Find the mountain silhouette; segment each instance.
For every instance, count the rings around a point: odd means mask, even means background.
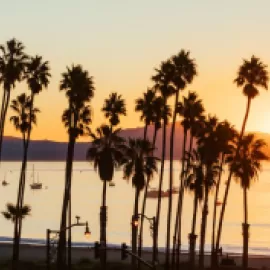
[[[67,142],[57,142],[49,140],[32,140],[29,147],[28,161],[64,161],[66,158]],[[3,146],[2,161],[20,161],[22,158],[23,150],[22,139],[16,137],[6,136],[3,141]],[[175,132],[175,136],[174,159],[178,161],[181,157],[182,150],[183,132],[183,128],[177,122]],[[87,150],[90,145],[90,142],[78,142],[75,147],[74,158],[75,161],[85,161],[86,153]],[[121,135],[126,139],[130,137],[134,138],[143,137],[144,127],[138,127],[136,128],[130,128],[121,130]],[[162,128],[158,132],[156,140],[156,148],[155,155],[161,158],[162,134]],[[165,156],[167,160],[169,157],[169,151],[170,133],[171,127],[169,124],[167,127],[167,135],[166,142],[167,147]],[[258,137],[264,139],[270,146],[270,134],[264,133],[256,133]],[[148,139],[152,141],[154,130],[154,126],[149,126],[148,131]],[[266,149],[266,153],[270,156],[270,149],[268,146]],[[187,144],[188,146],[189,139],[189,135],[188,137]]]

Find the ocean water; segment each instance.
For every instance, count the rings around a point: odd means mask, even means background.
[[[45,244],[46,229],[59,229],[59,221],[63,197],[65,162],[30,162],[28,166],[25,202],[32,206],[32,214],[24,220],[22,233],[23,241],[38,244]],[[93,168],[86,162],[74,162],[72,190],[72,213],[75,219],[76,215],[80,216],[82,222],[88,221],[92,235],[90,240],[84,239],[84,227],[74,227],[73,232],[73,240],[75,245],[90,245],[99,240],[99,215],[102,191],[102,183]],[[270,217],[269,213],[270,205],[270,163],[264,163],[263,169],[257,182],[253,184],[248,194],[250,233],[250,254],[270,255]],[[108,224],[107,231],[108,243],[118,245],[124,242],[130,245],[131,233],[131,218],[134,200],[134,189],[131,183],[123,179],[123,174],[120,170],[115,172],[114,179],[115,187],[108,187],[107,195],[108,215]],[[226,210],[222,239],[222,245],[224,252],[241,253],[242,240],[241,225],[243,221],[243,196],[242,191],[238,183],[233,181],[230,191],[228,206]],[[2,162],[0,170],[0,180],[2,181],[6,174],[6,181],[10,184],[6,187],[0,186],[0,211],[4,210],[7,202],[15,203],[20,169],[20,162]],[[191,221],[193,210],[193,198],[191,193],[185,192],[182,239],[184,249],[188,248],[188,234],[191,228]],[[162,198],[162,205],[159,244],[160,248],[164,247],[166,242],[166,222],[168,202],[168,198]],[[13,233],[13,224],[0,215],[0,241],[9,241]],[[209,250],[211,238],[212,215],[214,191],[210,196],[206,243],[206,249]],[[45,188],[41,190],[31,190],[29,186],[32,182],[31,174],[33,165],[36,173]],[[146,216],[151,217],[155,216],[157,199],[149,199],[147,203]],[[145,220],[144,241],[144,247],[151,247],[152,241],[149,224]],[[174,181],[176,188],[179,184],[180,162],[174,162]],[[168,188],[169,163],[165,163],[164,191]],[[201,204],[197,220],[197,235],[199,233],[201,218]],[[158,176],[150,183],[153,188],[158,186]],[[223,194],[227,174],[226,170],[221,187]],[[173,196],[173,209],[176,209],[177,195]],[[173,232],[174,219],[171,226]]]

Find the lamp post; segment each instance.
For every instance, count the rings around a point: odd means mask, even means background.
[[[153,241],[152,260],[153,267],[155,267],[156,261],[156,247],[155,242],[156,236],[155,238],[156,232],[156,220],[155,216],[151,218],[150,218],[143,214],[139,214],[135,216],[133,214],[132,219],[132,225],[136,227],[139,225],[139,217],[143,217],[147,219],[150,225],[151,236],[153,237]]]
[[[76,216],[76,222],[67,227],[66,227],[60,231],[58,230],[53,230],[47,229],[46,238],[46,244],[47,248],[46,257],[47,270],[50,270],[51,258],[52,260],[51,252],[52,254],[51,246],[53,246],[57,244],[58,243],[58,239],[60,232],[64,231],[71,230],[71,228],[79,226],[85,226],[85,230],[84,234],[87,239],[89,239],[91,235],[91,233],[89,227],[88,222],[80,222],[80,217],[78,216]],[[69,261],[68,268],[71,269],[71,258],[69,258],[68,263]],[[51,234],[54,234],[54,237],[51,237]],[[55,246],[57,252],[57,245],[56,247]]]

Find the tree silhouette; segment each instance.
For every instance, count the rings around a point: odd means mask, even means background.
[[[188,51],[181,50],[178,54],[173,56],[171,60],[174,68],[174,75],[172,79],[172,84],[174,85],[175,93],[175,102],[170,137],[170,157],[169,180],[169,198],[168,202],[167,223],[167,229],[166,252],[166,266],[169,270],[170,264],[170,251],[171,229],[172,203],[173,176],[173,170],[174,148],[174,142],[175,128],[177,115],[177,111],[180,91],[182,91],[186,88],[188,84],[192,83],[193,79],[197,74],[195,61],[190,58],[190,52]]]
[[[248,230],[250,226],[248,223],[248,198],[247,200],[248,189],[250,188],[252,181],[258,179],[258,174],[261,170],[261,162],[269,159],[264,153],[264,148],[267,144],[262,140],[256,139],[254,134],[250,134],[243,136],[243,137],[240,143],[239,155],[235,159],[232,155],[228,157],[227,162],[229,162],[231,171],[233,172],[233,176],[238,180],[240,180],[240,184],[243,190],[243,208],[244,212],[243,231],[247,228]],[[248,269],[248,238],[249,234],[243,234],[243,269]]]
[[[122,96],[114,92],[115,93],[110,94],[109,98],[105,100],[105,103],[102,109],[102,110],[104,113],[106,118],[108,118],[111,125],[112,126],[116,126],[119,124],[120,120],[120,115],[122,115],[126,116],[126,107],[124,99],[122,99]]]
[[[31,102],[31,97],[24,94],[19,95],[16,99],[12,100],[10,107],[15,114],[9,118],[11,122],[14,125],[15,129],[19,131],[22,135],[23,143],[23,156],[22,165],[18,190],[16,209],[21,209],[23,206],[24,189],[21,188],[24,186],[25,176],[25,164],[27,160],[27,151],[28,135],[31,131],[32,125],[37,123],[37,119],[36,114],[41,111],[38,109],[33,107],[33,105]],[[14,228],[13,251],[13,269],[17,269],[17,264],[19,257],[19,246],[21,234],[22,220],[18,214],[14,221]]]
[[[29,205],[25,205],[19,209],[14,205],[11,203],[7,203],[6,206],[6,210],[1,212],[4,217],[8,220],[11,220],[14,224],[17,217],[18,218],[23,219],[30,215],[31,211],[31,207]]]
[[[0,45],[0,82],[3,86],[3,93],[1,110],[0,123],[0,159],[1,161],[2,146],[2,142],[4,133],[5,123],[8,106],[9,106],[11,90],[16,87],[16,83],[22,80],[25,64],[27,57],[24,52],[24,45],[16,39],[11,39],[4,45]]]
[[[237,134],[237,133],[233,126],[227,121],[223,121],[223,122],[218,123],[217,130],[216,129],[217,135],[217,140],[220,148],[219,165],[220,168],[219,173],[217,180],[215,192],[214,204],[213,207],[214,211],[213,212],[212,235],[211,244],[211,263],[214,268],[216,256],[215,244],[216,226],[216,224],[217,208],[219,204],[218,200],[219,192],[223,170],[224,164],[227,156],[232,154],[235,150],[233,146],[233,143],[234,145]]]
[[[192,153],[192,149],[191,147],[193,143],[193,138],[196,134],[196,129],[201,126],[204,118],[203,113],[204,113],[204,109],[201,98],[200,100],[196,92],[188,92],[187,97],[183,97],[182,102],[178,102],[177,107],[177,113],[182,117],[181,124],[183,128],[184,133],[182,147],[181,173],[180,176],[180,184],[177,207],[175,223],[173,250],[173,265],[175,252],[177,255],[177,265],[179,265],[179,256],[181,244],[181,238],[182,216],[183,203],[184,189],[184,181],[186,176],[184,172],[188,170],[185,168],[189,166],[189,158],[185,159],[186,148],[187,134],[188,130],[190,134],[189,153]],[[177,243],[177,249],[176,246],[176,241]]]
[[[132,178],[132,184],[135,189],[135,195],[133,215],[132,222],[132,252],[137,255],[137,226],[135,226],[134,222],[138,217],[139,196],[145,185],[145,178],[152,178],[155,172],[157,172],[157,158],[153,156],[153,149],[152,145],[148,140],[140,139],[133,139],[129,138],[128,143],[125,155],[124,168],[123,167],[124,174],[124,178],[128,179]],[[136,269],[136,260],[133,259],[132,262],[133,269]]]
[[[87,155],[87,159],[94,164],[94,169],[98,170],[99,176],[103,183],[102,201],[100,221],[100,242],[105,250],[106,246],[106,231],[107,209],[106,202],[107,186],[107,182],[111,181],[113,178],[115,168],[118,168],[122,163],[124,155],[125,147],[124,143],[124,139],[119,136],[120,129],[112,130],[110,126],[106,125],[102,125],[102,126],[96,129],[96,133],[90,133],[92,140],[91,146],[88,150]],[[106,264],[106,254],[103,254],[102,263]]]
[[[234,81],[238,87],[242,87],[243,93],[247,98],[247,103],[245,115],[244,117],[240,134],[238,147],[236,148],[235,155],[235,159],[239,155],[240,143],[244,134],[246,125],[248,119],[251,103],[254,98],[259,95],[259,88],[267,89],[269,79],[268,75],[267,66],[263,64],[259,58],[252,56],[250,60],[244,60],[243,64],[240,67],[236,78]],[[223,202],[220,215],[216,243],[216,250],[220,249],[219,248],[222,230],[223,221],[228,197],[229,191],[232,175],[232,171],[230,171],[228,178],[227,185],[225,191]],[[248,234],[248,228],[243,228],[243,234]]]
[[[71,189],[73,160],[75,143],[78,137],[89,133],[88,125],[91,123],[91,111],[89,103],[93,97],[95,88],[94,87],[93,78],[89,76],[88,71],[84,70],[81,65],[72,65],[71,68],[67,68],[67,71],[62,74],[62,79],[60,83],[60,91],[64,90],[68,101],[68,108],[63,111],[62,121],[68,132],[69,138],[66,161],[65,180],[65,186],[61,216],[59,240],[58,244],[57,263],[59,269],[65,269],[65,248],[66,244],[65,233],[67,214],[68,208],[69,206],[69,223],[71,223]],[[71,263],[71,248],[69,248],[69,266]],[[70,247],[71,237],[69,237],[69,245]]]
[[[154,89],[159,92],[162,98],[162,105],[161,103],[162,108],[167,108],[168,106],[167,102],[169,97],[175,93],[175,89],[172,84],[172,80],[175,73],[174,67],[170,59],[166,61],[161,63],[160,68],[156,70],[156,74],[152,78],[154,85]],[[165,162],[166,144],[166,129],[168,122],[169,115],[162,114],[162,119],[163,128],[162,137],[162,146],[161,161],[161,165],[159,177],[158,200],[156,218],[156,228],[154,236],[154,241],[155,245],[154,249],[156,253],[156,250],[158,245],[159,225],[160,220],[161,202],[161,195],[163,183],[164,167]],[[161,110],[165,113],[167,113],[165,109]],[[170,110],[167,112],[170,113]]]

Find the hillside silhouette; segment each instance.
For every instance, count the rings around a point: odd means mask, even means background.
[[[49,140],[32,140],[29,149],[29,160],[34,161],[64,161],[66,158],[67,142],[57,142]],[[8,136],[4,137],[3,152],[3,161],[20,161],[22,157],[23,149],[22,144],[22,140],[19,138]],[[182,149],[183,129],[178,122],[176,126],[175,138],[175,142],[174,159],[176,160],[181,158]],[[91,142],[77,142],[75,149],[74,160],[79,161],[85,161],[86,152]],[[143,127],[139,127],[135,128],[130,128],[121,130],[121,135],[126,139],[130,137],[134,138],[143,137]],[[157,135],[156,146],[156,156],[160,157],[161,155],[162,133],[160,129]],[[270,145],[270,133],[256,133],[258,137],[264,139],[268,145]],[[154,131],[154,127],[150,126],[148,129],[148,139],[152,140],[153,135]],[[170,133],[171,126],[169,124],[167,127],[167,145],[169,145]],[[166,153],[166,159],[170,158],[169,157],[169,149],[167,146]],[[270,155],[270,147],[268,146],[266,149],[266,154]],[[189,141],[189,135],[188,138]]]

